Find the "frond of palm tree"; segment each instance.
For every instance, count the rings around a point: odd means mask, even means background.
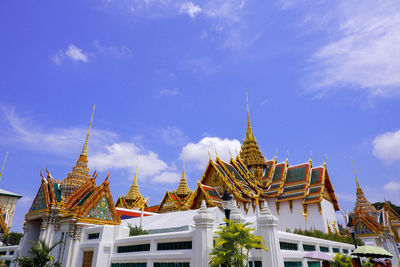
[[[26,257],[28,256],[21,257],[15,260],[21,267],[44,267],[61,266],[59,262],[55,261],[54,257],[50,255],[52,250],[57,246],[64,242],[60,241],[50,246],[43,240],[39,238],[38,242],[32,241],[31,243],[31,247],[29,250],[30,257]]]
[[[259,236],[255,236],[250,232],[255,229],[248,227],[252,224],[248,223],[243,224],[234,222],[229,220],[224,221],[228,224],[226,225],[219,226],[217,231],[218,237],[211,253],[210,254],[211,257],[210,266],[218,266],[222,264],[227,266],[240,267],[248,266],[248,260],[250,249],[261,249],[268,251],[264,244],[264,240]]]

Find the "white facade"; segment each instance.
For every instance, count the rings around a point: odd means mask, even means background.
[[[65,223],[58,229],[46,228],[49,230],[42,230],[40,236],[53,243],[59,240],[65,240],[64,244],[56,248],[53,252],[53,256],[61,261],[64,266],[82,266],[85,252],[92,251],[92,266],[114,266],[118,263],[145,263],[149,267],[157,266],[156,263],[174,262],[179,263],[187,262],[193,267],[202,267],[207,266],[214,239],[217,238],[215,232],[218,226],[223,223],[224,213],[218,208],[208,208],[204,206],[199,210],[193,210],[143,217],[143,229],[160,233],[151,233],[147,235],[135,236],[129,236],[128,223],[135,225],[140,225],[140,218],[123,220],[121,224],[116,226],[106,225],[97,226],[83,225],[81,235],[75,237]],[[267,205],[255,216],[246,217],[246,221],[251,223],[256,228],[256,234],[261,235],[264,239],[269,250],[268,253],[260,250],[250,251],[250,261],[261,261],[263,266],[270,266],[281,267],[286,261],[302,262],[303,266],[307,266],[303,256],[306,251],[302,245],[308,245],[319,251],[323,246],[332,256],[338,252],[348,254],[355,249],[353,245],[293,234],[277,230],[278,220],[270,211]],[[161,243],[173,243],[176,242],[184,242],[192,244],[182,249],[167,249],[163,250],[159,247]],[[26,254],[21,251],[24,243],[23,239],[18,249],[13,248],[15,257],[20,254]],[[146,249],[142,251],[128,251],[136,245],[145,245]],[[241,220],[238,212],[232,210],[233,220]],[[282,250],[280,242],[284,242],[289,248],[284,245]],[[11,266],[16,266],[12,262]]]

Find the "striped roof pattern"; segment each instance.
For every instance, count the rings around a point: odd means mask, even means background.
[[[203,187],[207,186],[217,191],[212,184],[208,184],[207,176],[210,169],[214,169],[221,180],[225,183],[226,187],[235,197],[235,198],[244,202],[250,202],[253,200],[261,200],[269,198],[276,198],[277,202],[299,199],[303,200],[303,204],[307,204],[320,202],[325,198],[333,203],[335,210],[339,210],[339,208],[332,184],[331,184],[325,163],[321,166],[313,167],[311,159],[307,162],[299,165],[289,166],[288,161],[281,163],[277,163],[276,159],[266,162],[266,166],[263,177],[260,179],[255,178],[254,174],[248,169],[239,156],[235,159],[231,159],[229,163],[224,161],[218,157],[215,161],[211,159],[200,183]]]

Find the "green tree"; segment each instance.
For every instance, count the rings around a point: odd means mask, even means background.
[[[230,220],[225,219],[226,225],[222,225],[217,228],[219,228],[217,232],[218,236],[216,243],[210,254],[211,258],[210,265],[214,267],[221,265],[236,267],[243,267],[248,266],[248,260],[250,249],[261,249],[268,251],[264,244],[263,238],[250,233],[255,229],[247,227],[251,224],[249,223],[242,224],[240,223],[236,223]]]
[[[44,240],[40,239],[38,242],[32,241],[32,245],[29,251],[30,257],[24,256],[19,258],[15,260],[21,267],[60,267],[62,266],[60,262],[56,261],[54,257],[50,255],[51,251],[57,246],[62,243],[62,240],[49,247]]]
[[[2,243],[6,246],[10,246],[19,245],[20,240],[23,236],[23,234],[21,233],[13,232],[9,232],[11,233],[4,234],[1,239]]]
[[[146,235],[149,233],[140,226],[136,226],[138,225],[132,226],[132,225],[128,223],[129,231],[129,236]]]

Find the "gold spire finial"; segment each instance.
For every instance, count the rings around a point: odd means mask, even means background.
[[[81,155],[85,155],[87,156],[88,147],[88,143],[91,127],[92,122],[95,109],[95,105],[94,104],[93,108],[90,122],[87,135],[85,143],[83,147],[83,149]]]
[[[232,154],[230,148],[227,150],[229,151],[230,159],[232,159]]]
[[[326,163],[328,159],[327,154],[325,154],[324,166],[325,164],[326,166]]]
[[[248,93],[246,89],[246,97],[247,113],[247,126],[245,138],[245,141],[254,141],[255,139],[252,130],[250,120],[249,110]]]
[[[136,167],[135,172],[134,179],[133,183],[137,185],[137,175],[138,161],[138,156],[136,162]]]
[[[219,158],[219,156],[215,147],[215,153],[217,158]]]
[[[287,152],[286,163],[288,163],[289,154],[289,150],[287,150]]]
[[[310,155],[309,162],[312,162],[312,151],[310,149]]]
[[[0,182],[1,180],[2,174],[4,169],[8,154],[8,152],[6,152],[6,155],[1,169],[0,174]]]
[[[360,185],[359,184],[355,169],[354,164],[352,157],[351,158],[352,164],[355,177],[357,188],[357,193],[359,193],[359,191],[362,192],[361,189]]]
[[[183,197],[189,194],[190,189],[189,189],[186,178],[185,177],[185,163],[183,159],[183,163],[182,176],[179,185],[176,191],[178,195],[179,196]]]

